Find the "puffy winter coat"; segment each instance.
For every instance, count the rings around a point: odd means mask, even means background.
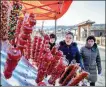
[[[83,69],[83,66],[81,62],[81,58],[77,45],[78,44],[74,42],[69,45],[66,44],[65,41],[61,41],[60,44],[59,50],[61,50],[62,51],[65,56],[66,54],[66,58],[69,62],[70,64],[72,60],[75,59],[77,63],[81,63],[80,64]]]
[[[101,73],[101,68],[102,70],[101,65],[101,61],[99,51],[97,47],[97,46],[96,42],[92,48],[87,47],[87,45],[81,48],[80,52],[82,57],[85,70],[86,71],[90,73],[89,77],[88,78],[89,81],[96,82],[97,80],[97,67],[98,69],[98,73]]]

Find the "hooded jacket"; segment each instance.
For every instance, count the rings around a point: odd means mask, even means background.
[[[89,81],[96,82],[97,80],[97,68],[98,70],[98,74],[100,74],[102,69],[101,66],[101,61],[99,52],[96,42],[93,46],[93,47],[90,48],[89,46],[85,45],[85,46],[81,48],[80,52],[83,60],[84,66],[85,71],[89,72],[90,74],[88,78]]]
[[[69,45],[66,44],[65,41],[61,41],[60,44],[59,50],[61,50],[66,57],[66,58],[69,62],[69,65],[74,58],[78,64],[79,62],[80,64],[83,69],[83,65],[81,61],[81,57],[77,46],[77,43],[73,42]]]

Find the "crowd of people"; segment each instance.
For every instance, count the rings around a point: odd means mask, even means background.
[[[102,70],[101,64],[101,60],[98,47],[95,41],[96,41],[95,37],[93,36],[89,36],[87,37],[85,46],[83,46],[80,50],[79,52],[79,50],[76,42],[74,42],[74,36],[72,32],[67,32],[65,36],[65,40],[61,41],[60,41],[59,45],[59,49],[57,50],[61,50],[66,57],[66,58],[69,62],[69,64],[74,60],[76,60],[76,63],[79,63],[82,70],[84,70],[88,72],[89,72],[90,75],[88,76],[88,80],[90,84],[90,86],[95,86],[95,82],[97,81],[97,74],[101,74]],[[56,45],[56,41],[57,39],[56,35],[52,33],[51,35],[50,33],[50,43],[49,41],[50,46],[50,50]],[[43,35],[45,34],[41,32],[41,35]]]

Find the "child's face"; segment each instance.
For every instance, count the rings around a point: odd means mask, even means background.
[[[50,43],[55,43],[55,38],[50,38]]]

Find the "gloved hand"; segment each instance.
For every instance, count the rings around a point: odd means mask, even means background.
[[[102,73],[101,69],[99,72],[98,70],[98,75],[101,75]]]

